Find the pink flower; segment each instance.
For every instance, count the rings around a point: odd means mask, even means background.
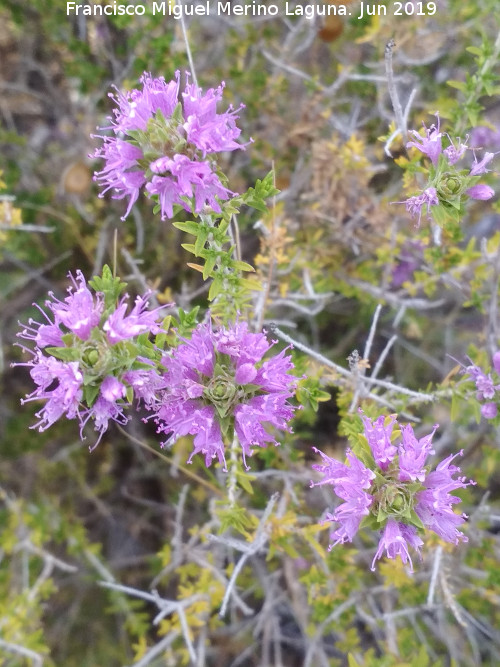
[[[102,137],[103,143],[93,156],[104,160],[106,166],[93,177],[104,187],[100,197],[110,190],[115,199],[128,198],[128,205],[123,219],[127,217],[144,186],[149,196],[157,197],[160,204],[162,219],[174,216],[174,205],[182,206],[188,212],[200,213],[206,205],[218,212],[222,211],[219,202],[227,199],[234,194],[221,183],[213,157],[207,161],[207,155],[244,148],[246,144],[236,143],[241,131],[235,124],[242,106],[235,110],[231,108],[222,114],[217,113],[217,105],[222,99],[224,84],[205,93],[193,84],[187,84],[179,103],[179,71],[172,82],[166,83],[162,77],[155,79],[148,72],[141,76],[142,89],[110,95],[116,105],[107,130],[111,129],[115,135]]]
[[[374,498],[363,490],[372,487],[372,482],[375,477],[374,473],[363,465],[349,449],[346,455],[350,465],[343,464],[329,457],[313,446],[314,451],[320,454],[323,459],[323,464],[312,464],[314,469],[324,474],[324,479],[318,482],[311,482],[311,486],[326,484],[332,484],[335,494],[345,501],[333,514],[327,513],[325,520],[340,523],[339,527],[330,535],[332,542],[330,549],[339,543],[350,542],[358,530],[361,520],[369,514],[369,510]]]
[[[446,135],[450,141],[450,145],[445,149],[443,150],[443,154],[447,159],[449,165],[453,165],[457,163],[463,156],[468,148],[467,144],[461,142],[460,138],[457,139],[458,143],[456,147],[448,135]],[[468,137],[466,137],[467,142]]]
[[[54,314],[56,327],[63,325],[82,340],[87,340],[91,331],[99,322],[103,308],[102,298],[98,294],[95,302],[93,297],[86,284],[85,279],[81,271],[76,270],[76,281],[70,273],[69,276],[76,290],[75,292],[71,286],[68,289],[69,296],[62,302],[55,298],[52,292],[48,295],[52,297],[52,301],[47,301],[46,304]]]
[[[472,364],[464,368],[464,372],[468,373],[474,381],[476,385],[477,392],[476,396],[479,401],[488,400],[494,398],[496,391],[500,389],[500,385],[495,385],[491,374],[485,374],[480,367],[474,364]]]
[[[146,130],[149,121],[159,112],[167,119],[171,116],[178,102],[180,72],[176,70],[174,79],[166,84],[164,77],[154,78],[146,71],[139,79],[143,89],[121,92],[116,88],[116,94],[108,94],[117,106],[113,111],[114,118],[110,118],[115,133],[126,133],[136,130]]]
[[[442,151],[441,137],[444,135],[439,131],[440,127],[440,120],[438,114],[436,114],[437,126],[433,125],[429,128],[426,127],[424,123],[423,124],[426,136],[422,137],[417,131],[413,130],[408,132],[414,136],[414,141],[408,142],[406,145],[407,148],[411,147],[415,147],[430,158],[434,166],[436,166],[440,155]]]
[[[127,217],[138,198],[142,187],[146,182],[146,175],[144,170],[140,167],[139,162],[143,157],[142,151],[137,147],[119,138],[113,137],[103,137],[103,146],[95,152],[94,157],[105,160],[105,167],[94,175],[94,180],[105,187],[98,196],[102,198],[107,191],[111,190],[113,199],[129,198],[127,209],[122,219],[123,220]]]
[[[466,194],[473,199],[478,200],[487,200],[493,197],[495,193],[493,189],[489,186],[484,184],[478,184],[466,190]]]
[[[488,419],[494,419],[498,413],[497,404],[491,400],[496,397],[496,393],[500,390],[500,384],[495,384],[495,381],[490,373],[486,374],[479,366],[475,364],[469,359],[472,363],[468,366],[463,368],[463,372],[468,374],[475,383],[476,387],[476,397],[478,401],[483,402],[481,409],[481,415]],[[500,352],[495,352],[492,359],[494,370],[497,374],[500,374]]]
[[[381,416],[374,422],[367,417],[362,416],[362,420],[364,425],[364,432],[371,449],[375,461],[381,470],[386,470],[391,462],[394,458],[397,452],[397,448],[391,444],[391,436],[396,417],[392,416],[387,426],[384,425],[385,417]]]
[[[217,103],[221,101],[225,84],[224,82],[216,89],[209,89],[204,95],[201,89],[193,84],[188,84],[182,95],[185,120],[184,127],[189,142],[193,143],[203,154],[240,149],[243,146],[235,141],[240,135],[241,131],[236,125],[237,113],[245,107],[242,104],[236,111],[230,106],[228,111],[222,114],[216,113]]]
[[[164,309],[164,306],[159,307],[152,310],[148,310],[148,300],[152,293],[148,292],[144,296],[136,298],[135,305],[130,313],[126,315],[128,295],[124,296],[117,307],[108,318],[102,327],[107,336],[108,341],[112,344],[134,337],[146,332],[150,332],[156,334],[161,331],[161,327],[157,322],[159,316],[159,312]]]
[[[495,371],[499,374],[500,374],[500,351],[498,351],[494,353],[492,360]]]
[[[382,415],[374,421],[363,416],[364,430],[373,458],[371,465],[368,453],[364,448],[358,457],[349,449],[346,454],[348,464],[342,463],[313,448],[323,459],[322,464],[313,464],[313,468],[322,474],[322,480],[311,482],[311,486],[330,484],[336,496],[343,501],[333,512],[327,514],[325,520],[339,524],[330,535],[330,549],[341,543],[352,541],[364,519],[368,525],[380,527],[381,533],[378,548],[373,559],[372,568],[384,552],[390,559],[400,556],[403,562],[413,566],[409,550],[410,546],[420,555],[422,525],[446,540],[455,544],[466,539],[462,532],[456,528],[465,521],[466,516],[453,513],[452,506],[461,501],[449,492],[473,484],[464,477],[454,477],[461,469],[451,464],[455,456],[450,456],[439,464],[431,473],[426,462],[429,455],[433,453],[431,441],[437,426],[427,435],[417,440],[411,425],[401,425],[402,442],[397,446],[391,444],[392,429],[397,423],[394,417],[385,425],[386,418]]]
[[[89,448],[91,452],[96,448],[105,432],[108,428],[110,419],[121,425],[126,425],[129,419],[123,412],[125,405],[115,400],[107,400],[104,396],[100,395],[91,408],[84,411],[81,416],[80,427],[81,438],[83,439],[83,429],[88,420],[91,419],[94,425],[94,430],[99,432],[98,440]]]
[[[399,448],[399,479],[402,481],[424,481],[426,474],[425,463],[429,454],[434,453],[432,446],[432,438],[438,426],[435,425],[432,432],[420,439],[416,439],[412,426],[408,424],[401,426],[402,439],[402,443]]]
[[[207,162],[198,162],[190,160],[187,156],[176,155],[173,160],[167,159],[157,160],[154,165],[156,170],[166,172],[171,171],[172,175],[166,176],[154,175],[145,188],[150,195],[157,195],[160,206],[162,221],[173,216],[173,206],[177,204],[182,206],[190,212],[190,207],[182,197],[189,199],[194,198],[194,211],[200,213],[205,205],[210,205],[214,211],[221,212],[220,204],[215,197],[221,200],[225,200],[234,193],[223,186],[218,177]]]
[[[83,376],[79,369],[77,362],[63,362],[52,357],[45,357],[41,351],[37,350],[33,355],[33,360],[24,365],[31,366],[30,374],[38,388],[21,401],[22,405],[30,401],[41,399],[46,400],[44,407],[35,415],[41,420],[30,428],[36,428],[41,432],[48,428],[63,415],[72,420],[77,415],[82,393]]]
[[[100,394],[102,398],[109,402],[115,402],[122,398],[126,395],[126,386],[122,383],[115,377],[110,375],[105,378],[102,382],[100,388]]]
[[[482,126],[476,126],[471,133],[471,145],[475,148],[487,148],[500,149],[500,131],[497,126],[495,129]]]
[[[487,419],[493,419],[497,416],[498,410],[496,403],[490,403],[486,403],[481,406],[481,415]]]
[[[51,299],[46,301],[46,306],[53,315],[54,321],[40,308],[48,324],[32,321],[17,336],[35,342],[35,350],[27,350],[33,358],[23,365],[30,367],[30,374],[37,387],[22,403],[40,399],[47,402],[37,415],[40,420],[33,427],[43,431],[63,416],[69,419],[79,418],[81,435],[86,424],[90,419],[99,433],[98,443],[111,420],[124,425],[129,420],[123,412],[128,406],[132,388],[137,400],[151,405],[154,392],[165,384],[154,368],[152,361],[139,354],[139,348],[133,339],[144,333],[159,333],[162,327],[157,321],[161,308],[147,310],[148,293],[142,297],[138,297],[131,312],[126,316],[128,296],[123,297],[114,310],[109,304],[109,294],[93,293],[88,287],[81,271],[77,271],[76,279],[69,273],[73,286],[68,289],[69,294],[63,302],[50,293]],[[115,288],[109,268],[105,267],[100,284],[112,283]],[[117,297],[114,290],[111,301]]]
[[[490,170],[485,167],[494,157],[496,153],[486,152],[482,160],[478,162],[476,157],[475,157],[473,165],[469,173],[469,176],[474,176],[489,172]]]
[[[464,523],[467,516],[463,514],[458,515],[453,512],[452,506],[460,502],[460,498],[450,495],[450,491],[460,488],[464,488],[473,482],[467,482],[465,477],[459,477],[453,480],[453,475],[460,472],[460,468],[450,464],[456,456],[463,455],[463,450],[459,454],[451,455],[441,462],[434,471],[429,474],[423,483],[425,489],[417,493],[416,513],[427,528],[433,531],[446,541],[457,544],[461,541],[466,542],[468,538],[456,527]]]
[[[173,444],[178,437],[189,434],[194,435],[194,450],[188,461],[197,453],[204,454],[207,467],[216,458],[226,470],[225,447],[237,435],[245,465],[247,456],[252,456],[254,446],[265,447],[268,443],[279,444],[270,430],[289,431],[288,423],[295,409],[287,401],[292,395],[297,379],[288,373],[293,367],[289,356],[282,352],[266,361],[261,359],[270,346],[264,333],[250,333],[245,322],[240,322],[228,327],[213,329],[209,324],[200,324],[193,331],[190,339],[185,341],[163,359],[165,388],[152,408],[158,431],[169,435],[163,446]],[[268,376],[272,369],[273,377]]]
[[[427,213],[430,217],[430,207],[434,205],[439,205],[439,201],[435,187],[428,187],[419,195],[410,197],[404,202],[397,202],[400,203],[405,203],[406,209],[413,218],[418,216],[417,227],[420,226],[422,211],[423,206],[427,206]]]
[[[152,367],[150,370],[145,369],[125,371],[122,376],[122,380],[129,386],[133,388],[135,398],[140,401],[144,401],[145,405],[151,405],[156,399],[157,393],[166,386],[164,381]]]
[[[385,549],[387,558],[393,559],[399,556],[405,565],[409,561],[411,571],[413,572],[413,565],[408,548],[410,545],[420,557],[420,548],[424,542],[419,538],[416,530],[413,526],[409,526],[391,519],[389,519],[380,539],[377,551],[372,562],[371,571],[375,571],[375,564],[376,560],[381,558]]]

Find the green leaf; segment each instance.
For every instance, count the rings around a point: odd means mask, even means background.
[[[177,327],[177,331],[178,337],[182,337],[190,334],[192,330],[197,324],[197,316],[200,306],[195,306],[190,312],[186,312],[180,307],[178,310],[179,323]]]
[[[44,351],[56,358],[65,362],[78,361],[80,358],[80,351],[76,348],[49,347],[45,347]]]
[[[196,236],[199,229],[200,223],[193,221],[186,221],[184,222],[172,222],[173,226],[180,230],[192,235]]]
[[[466,51],[478,56],[482,56],[483,55],[483,51],[478,47],[472,46],[470,46],[466,48]]]
[[[203,270],[203,279],[206,280],[212,275],[213,271],[219,255],[220,254],[214,251],[211,251],[208,256],[205,264]]]
[[[196,252],[195,245],[191,243],[184,243],[180,245],[183,248],[196,256],[198,256]]]
[[[447,80],[447,85],[451,87],[459,90],[462,92],[466,92],[467,87],[465,83],[455,80]]]
[[[75,334],[71,333],[66,333],[61,337],[66,347],[72,347],[75,342]]]
[[[247,512],[244,508],[236,506],[229,507],[225,506],[220,509],[216,509],[216,513],[220,521],[221,525],[219,531],[221,533],[225,532],[227,529],[232,528],[243,534],[247,533],[252,528],[252,524],[248,517]]]
[[[104,296],[105,310],[109,309],[115,306],[121,294],[126,288],[127,284],[121,281],[120,277],[114,277],[111,270],[108,265],[104,265],[103,267],[101,276],[95,276],[89,281],[89,285],[97,292],[101,292]]]
[[[223,280],[221,275],[216,275],[210,287],[208,298],[209,301],[213,301],[221,292],[223,288]]]
[[[270,171],[263,180],[257,180],[254,188],[249,188],[246,193],[242,195],[242,199],[245,204],[263,212],[267,212],[268,208],[266,204],[266,199],[279,193],[279,190],[274,187],[274,172]]]
[[[195,252],[196,256],[199,256],[204,247],[209,235],[209,228],[200,225],[195,243]]]
[[[86,384],[83,388],[83,398],[86,403],[88,407],[91,407],[95,401],[99,393],[100,389],[100,385]]]
[[[155,338],[155,346],[162,350],[163,350],[166,342],[168,332],[172,318],[169,314],[163,320],[161,326],[164,332],[158,333]]]
[[[237,470],[236,473],[237,480],[239,484],[248,494],[253,495],[253,489],[251,483],[251,481],[255,480],[255,476],[251,475],[240,470]]]
[[[237,270],[240,271],[244,271],[253,272],[256,270],[251,265],[245,262],[238,260],[233,262],[232,263],[232,267]]]
[[[425,531],[425,527],[424,525],[414,510],[411,510],[411,515],[409,519],[410,523],[419,529],[423,531]]]

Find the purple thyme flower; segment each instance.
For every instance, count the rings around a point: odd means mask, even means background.
[[[490,186],[477,183],[478,176],[488,172],[487,166],[494,157],[495,153],[486,153],[480,162],[474,154],[474,162],[468,174],[464,169],[459,169],[456,165],[463,157],[468,149],[468,134],[464,141],[458,136],[455,144],[448,134],[440,132],[439,117],[436,113],[437,127],[433,124],[430,128],[424,127],[426,136],[421,136],[417,131],[410,131],[415,140],[407,143],[407,148],[414,147],[430,158],[432,165],[428,165],[428,179],[426,187],[420,194],[409,197],[406,201],[393,203],[405,203],[406,209],[412,217],[417,217],[417,228],[420,224],[423,207],[427,205],[427,216],[431,218],[431,206],[439,206],[432,213],[441,227],[447,217],[456,223],[463,204],[469,199],[487,200],[494,196],[494,191]],[[447,139],[448,145],[443,149],[443,136]]]
[[[371,570],[374,571],[376,561],[381,558],[385,549],[387,558],[394,559],[399,555],[404,565],[409,562],[411,571],[413,571],[413,564],[408,549],[408,544],[415,550],[421,559],[420,547],[424,544],[418,535],[415,527],[396,521],[393,519],[389,519],[386,525],[379,542],[378,548],[372,561]]]
[[[347,450],[346,457],[349,462],[349,466],[332,459],[313,446],[314,451],[320,454],[323,459],[323,464],[313,464],[312,468],[326,475],[322,481],[315,483],[311,482],[311,486],[326,484],[333,484],[335,494],[345,501],[333,514],[328,513],[325,520],[339,522],[339,526],[330,536],[333,541],[328,549],[332,549],[337,543],[351,542],[359,527],[361,520],[369,514],[369,510],[374,498],[363,490],[370,488],[375,477],[375,473],[365,467],[351,451]]]
[[[468,147],[466,143],[462,143],[461,139],[457,137],[457,146],[455,146],[449,135],[446,135],[450,141],[450,145],[445,149],[443,150],[443,154],[447,159],[449,165],[453,165],[457,163],[464,155]],[[468,139],[468,135],[465,140],[466,142]]]
[[[470,366],[463,366],[462,372],[467,374],[475,382],[476,388],[476,397],[479,402],[484,403],[481,407],[481,415],[488,419],[494,419],[498,413],[497,404],[491,400],[495,399],[496,393],[500,388],[500,384],[495,384],[495,381],[490,373],[486,374],[479,366],[475,364],[469,358]],[[492,360],[494,371],[497,375],[500,375],[500,350],[494,353]]]
[[[335,522],[338,526],[331,534],[330,550],[339,543],[351,542],[363,522],[381,531],[380,541],[372,563],[372,571],[377,560],[385,553],[391,559],[400,556],[403,562],[413,566],[409,552],[409,546],[420,555],[422,525],[437,534],[443,539],[456,544],[467,539],[457,527],[465,521],[466,515],[456,515],[451,506],[461,501],[449,492],[474,483],[462,477],[453,478],[461,469],[451,464],[456,455],[450,456],[439,464],[431,473],[425,462],[432,451],[432,438],[438,425],[427,435],[417,440],[411,425],[401,425],[401,443],[396,446],[390,442],[394,425],[399,425],[394,416],[387,418],[382,416],[373,421],[360,411],[364,426],[364,431],[372,457],[371,464],[369,452],[363,448],[362,454],[363,462],[349,449],[346,454],[348,465],[340,462],[313,448],[323,459],[322,463],[311,466],[324,476],[319,482],[311,482],[311,486],[331,484],[336,495],[344,501],[333,512],[326,515],[325,520]]]
[[[23,402],[41,399],[47,402],[37,415],[40,420],[32,427],[43,431],[64,415],[69,419],[79,418],[81,434],[86,423],[91,420],[99,434],[97,445],[111,420],[124,424],[129,420],[122,411],[130,404],[127,398],[129,388],[147,405],[153,402],[151,393],[165,384],[154,368],[151,360],[139,355],[133,339],[144,333],[159,333],[162,327],[157,323],[159,313],[165,306],[148,311],[147,303],[150,293],[138,298],[130,313],[126,315],[128,296],[123,297],[114,310],[104,309],[105,294],[91,292],[81,271],[77,271],[76,279],[69,273],[73,285],[68,288],[68,295],[63,302],[50,293],[51,299],[44,302],[54,321],[39,307],[47,323],[31,320],[18,336],[36,343],[34,350],[24,349],[32,355],[32,359],[23,365],[30,367],[30,375],[38,387]]]
[[[122,383],[115,377],[110,375],[103,380],[100,389],[100,394],[102,398],[108,402],[115,402],[122,398],[126,395],[126,386]]]
[[[223,91],[225,85],[223,81],[217,89],[210,89],[203,95],[201,89],[193,84],[187,84],[185,90],[182,94],[183,100],[184,115],[186,119],[184,126],[188,141],[192,143],[201,151],[204,156],[208,153],[237,150],[243,147],[235,141],[240,135],[241,131],[236,125],[237,115],[244,105],[235,110],[230,106],[228,111],[222,114],[216,114],[217,103],[222,101]]]
[[[218,177],[213,171],[208,162],[193,161],[184,155],[175,155],[173,159],[161,158],[151,165],[152,171],[159,173],[170,173],[171,175],[165,176],[153,175],[151,182],[146,184],[146,189],[149,194],[158,196],[163,220],[169,217],[173,217],[173,204],[179,204],[186,208],[186,202],[182,197],[190,199],[194,196],[195,204],[195,210],[199,212],[206,203],[217,212],[222,211],[216,197],[223,200],[234,194],[222,185]]]
[[[473,186],[465,191],[465,195],[466,194],[473,199],[478,200],[487,200],[493,197],[495,193],[493,189],[489,186],[484,184],[478,184]]]
[[[481,415],[487,419],[494,419],[498,413],[498,409],[495,403],[489,402],[491,403],[486,403],[481,406]]]
[[[101,393],[93,405],[86,410],[84,410],[80,416],[80,435],[82,440],[84,439],[83,432],[84,427],[89,419],[92,419],[94,426],[94,430],[98,431],[99,435],[97,441],[88,449],[92,451],[95,449],[108,428],[110,419],[121,425],[126,425],[130,419],[122,412],[126,406],[117,399],[107,400],[103,395],[101,385]]]
[[[48,428],[64,414],[70,420],[77,416],[82,393],[83,376],[79,369],[77,362],[63,362],[52,357],[45,357],[41,351],[37,349],[33,354],[33,360],[24,365],[31,366],[30,374],[38,388],[21,401],[22,405],[30,401],[41,399],[47,400],[44,406],[35,416],[41,420],[30,428],[37,428],[41,432]],[[53,387],[55,381],[57,385]]]
[[[385,426],[385,416],[380,416],[373,424],[372,420],[365,416],[361,416],[364,426],[364,432],[376,463],[382,470],[386,470],[394,458],[397,452],[397,448],[391,444],[391,437],[394,424],[396,420],[395,416],[391,416],[389,423]]]
[[[105,193],[112,190],[114,200],[129,197],[128,206],[123,219],[127,217],[138,198],[142,187],[146,182],[145,172],[141,169],[138,162],[143,156],[142,151],[137,147],[119,138],[113,137],[103,137],[103,146],[95,152],[94,156],[105,160],[105,166],[103,170],[95,173],[94,180],[100,184],[106,186],[98,196],[103,197]]]
[[[194,84],[187,84],[179,102],[179,72],[176,72],[175,79],[167,84],[163,78],[154,78],[147,72],[140,77],[142,89],[109,95],[117,106],[110,117],[111,125],[103,130],[112,130],[114,135],[102,137],[103,144],[93,155],[105,161],[105,167],[93,177],[104,187],[100,197],[110,190],[115,199],[128,198],[128,207],[122,219],[127,218],[144,185],[148,196],[158,197],[162,219],[173,216],[173,206],[178,205],[189,211],[200,213],[206,205],[218,212],[222,211],[218,200],[225,200],[234,194],[224,186],[219,177],[213,155],[219,152],[246,148],[246,144],[236,143],[241,131],[235,124],[243,104],[237,110],[230,107],[225,113],[217,114],[217,105],[222,99],[224,84],[204,92]]]
[[[55,298],[52,292],[48,292],[52,300],[44,303],[54,314],[56,326],[63,325],[82,340],[88,340],[91,331],[99,322],[103,308],[102,296],[98,294],[95,303],[92,295],[86,284],[85,279],[81,271],[77,269],[75,281],[71,273],[68,274],[76,290],[68,288],[69,296],[62,302]],[[80,283],[78,286],[76,281]]]
[[[288,403],[296,384],[296,378],[288,373],[293,367],[290,357],[283,352],[263,362],[263,356],[271,346],[264,333],[250,333],[245,322],[239,322],[230,327],[213,329],[209,324],[199,324],[190,337],[163,359],[165,386],[153,408],[153,417],[158,426],[158,431],[169,435],[163,446],[171,444],[181,435],[194,434],[193,450],[188,462],[198,453],[204,454],[207,467],[215,457],[226,471],[225,446],[236,436],[241,446],[244,465],[254,446],[265,447],[268,443],[279,444],[268,428],[289,431],[288,422],[293,416],[294,408]]]
[[[426,135],[424,138],[416,130],[410,130],[410,134],[414,136],[415,140],[407,143],[406,148],[415,147],[430,158],[433,165],[436,166],[442,151],[442,145],[441,138],[443,135],[440,131],[440,122],[439,115],[436,113],[437,124],[437,128],[434,124],[428,129],[423,122]]]
[[[473,165],[469,173],[469,176],[474,176],[489,172],[490,170],[485,167],[495,157],[495,153],[486,152],[482,160],[478,162],[476,157],[475,157]]]
[[[492,360],[494,369],[498,375],[499,373],[500,375],[500,351],[498,351],[493,354]]]
[[[129,315],[125,315],[127,305],[128,295],[125,295],[120,301],[117,307],[105,322],[102,328],[106,333],[108,341],[113,344],[123,340],[135,337],[143,333],[149,332],[155,334],[161,332],[161,326],[157,323],[158,313],[163,307],[160,307],[152,310],[148,310],[148,300],[153,292],[148,292],[143,296],[137,297],[133,308]]]
[[[143,401],[146,406],[151,406],[156,399],[158,392],[165,387],[165,380],[152,368],[142,368],[144,369],[126,371],[122,376],[122,380],[133,389],[135,398],[139,401]],[[152,367],[152,361],[140,357],[136,360]]]
[[[426,476],[425,463],[429,454],[433,454],[432,443],[432,438],[438,426],[435,425],[432,432],[420,439],[416,439],[412,426],[408,424],[401,426],[402,442],[399,449],[399,477],[400,481],[418,481],[423,482]]]
[[[468,538],[456,527],[464,523],[468,515],[462,514],[458,515],[453,512],[452,505],[460,502],[460,498],[450,495],[450,491],[467,486],[473,482],[467,482],[465,477],[459,477],[453,480],[453,475],[460,472],[460,467],[450,464],[457,455],[463,455],[463,449],[457,454],[451,455],[437,465],[436,469],[429,474],[423,482],[424,490],[418,492],[416,496],[417,500],[415,511],[426,527],[433,531],[447,542],[457,544],[461,541],[468,542]]]
[[[116,89],[116,94],[109,93],[109,96],[117,106],[113,111],[114,118],[110,118],[115,133],[126,133],[137,130],[146,130],[149,121],[159,112],[166,118],[170,117],[178,103],[180,71],[176,71],[174,80],[166,83],[163,77],[153,79],[150,73],[144,72],[139,81],[143,86],[142,91],[135,89],[129,92],[122,92]]]
[[[410,214],[412,218],[419,216],[416,225],[419,228],[422,214],[422,208],[427,205],[427,213],[430,218],[430,207],[434,205],[439,205],[439,201],[435,187],[428,187],[419,195],[410,197],[404,202],[396,202],[399,203],[405,203],[406,209]]]
[[[489,400],[494,398],[496,391],[500,389],[500,385],[495,385],[490,373],[485,374],[480,367],[475,364],[471,363],[472,364],[464,368],[464,372],[471,376],[475,383],[477,392],[476,396],[479,401]]]

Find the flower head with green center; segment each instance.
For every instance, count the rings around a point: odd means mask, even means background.
[[[163,381],[154,368],[154,363],[159,354],[147,339],[147,335],[159,333],[162,325],[157,322],[161,307],[149,311],[147,304],[150,293],[137,298],[132,311],[126,315],[128,297],[118,298],[125,285],[113,277],[108,267],[104,267],[102,277],[96,276],[91,283],[95,293],[90,290],[81,271],[76,271],[76,279],[70,274],[73,286],[68,289],[68,295],[62,302],[52,294],[45,304],[52,318],[41,308],[46,324],[31,320],[18,335],[22,338],[36,342],[34,350],[22,347],[33,356],[25,365],[31,368],[30,374],[37,387],[23,402],[44,399],[46,404],[37,414],[39,420],[33,427],[43,431],[64,415],[69,419],[79,418],[81,432],[89,419],[100,434],[96,446],[108,426],[109,420],[124,424],[129,420],[123,411],[135,398],[147,404],[152,402],[155,390],[163,386]]]
[[[419,555],[423,542],[420,537],[426,529],[434,531],[443,539],[456,544],[460,541],[467,541],[466,536],[456,528],[466,520],[466,514],[454,514],[452,506],[461,500],[449,493],[454,490],[475,483],[462,477],[453,478],[461,469],[450,464],[457,455],[451,456],[440,463],[431,473],[425,461],[432,452],[432,438],[438,425],[427,435],[418,440],[411,425],[400,425],[401,439],[399,445],[392,444],[393,427],[398,424],[394,415],[388,418],[381,416],[374,421],[361,413],[367,445],[359,449],[359,458],[349,449],[347,453],[348,465],[338,462],[316,449],[323,459],[323,463],[312,466],[324,476],[320,482],[311,482],[311,486],[331,484],[336,495],[344,501],[334,512],[326,514],[326,520],[337,523],[338,527],[332,532],[330,549],[339,543],[351,542],[361,526],[368,526],[381,531],[379,546],[372,563],[372,569],[385,550],[388,559],[399,555],[404,563],[408,563],[413,567],[408,547],[412,547]]]
[[[403,201],[393,203],[404,203],[408,212],[416,219],[419,227],[423,209],[426,208],[428,218],[433,218],[441,227],[448,220],[459,222],[464,206],[469,199],[480,200],[488,200],[496,194],[490,186],[479,182],[482,175],[490,171],[487,167],[496,154],[487,152],[479,162],[474,152],[474,162],[470,168],[460,167],[458,163],[464,158],[469,148],[467,144],[468,136],[463,142],[458,136],[455,144],[449,135],[440,131],[440,123],[438,114],[436,114],[437,124],[427,129],[424,124],[425,137],[412,129],[413,140],[406,144],[407,148],[417,149],[424,156],[430,160],[420,171],[427,170],[428,174],[427,182],[420,192]]]
[[[179,101],[180,74],[176,71],[175,79],[167,83],[163,77],[153,78],[148,72],[141,75],[142,90],[133,90],[109,95],[117,106],[110,118],[111,126],[101,129],[114,131],[112,135],[101,136],[104,145],[95,152],[94,157],[104,159],[104,168],[95,174],[95,180],[105,187],[101,195],[110,190],[115,199],[128,198],[128,206],[123,218],[127,217],[144,186],[149,196],[157,199],[163,220],[174,215],[174,206],[180,206],[188,211],[198,213],[207,205],[217,212],[221,211],[219,201],[225,200],[234,194],[225,185],[223,175],[218,172],[215,156],[218,152],[244,149],[246,145],[236,142],[241,131],[235,124],[243,104],[237,110],[231,107],[223,113],[217,113],[217,105],[222,99],[224,84],[204,92],[194,84],[187,83]]]
[[[173,444],[178,437],[189,434],[194,435],[194,449],[188,461],[197,453],[203,453],[207,467],[216,458],[226,471],[225,447],[236,435],[242,449],[243,463],[253,452],[252,447],[265,447],[268,443],[279,444],[269,429],[290,431],[288,423],[293,416],[294,408],[288,401],[293,395],[297,379],[289,373],[294,367],[285,350],[266,360],[262,358],[271,346],[264,333],[250,333],[245,322],[240,322],[226,328],[213,328],[208,324],[199,324],[190,337],[163,359],[165,388],[152,408],[159,432],[169,435],[163,446]]]

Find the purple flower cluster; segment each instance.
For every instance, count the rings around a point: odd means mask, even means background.
[[[419,226],[424,207],[426,207],[428,217],[431,217],[431,207],[448,206],[448,211],[459,208],[462,201],[468,198],[479,200],[487,200],[494,196],[494,190],[489,186],[478,182],[478,177],[490,171],[487,167],[496,154],[488,151],[479,162],[474,152],[474,160],[468,172],[459,169],[455,166],[464,156],[469,148],[467,144],[468,137],[463,141],[458,137],[456,143],[446,134],[440,131],[440,119],[436,113],[437,123],[427,128],[424,123],[425,136],[414,130],[409,131],[414,139],[406,144],[407,148],[414,147],[430,159],[429,182],[422,192],[409,198],[405,201],[406,209],[412,217],[417,218],[417,226]],[[449,144],[443,148],[443,138]]]
[[[117,106],[110,117],[111,127],[102,129],[113,131],[113,135],[100,137],[103,141],[102,147],[96,150],[94,157],[105,160],[105,167],[94,177],[105,188],[100,196],[109,190],[116,199],[128,198],[128,206],[123,219],[128,216],[144,185],[148,195],[158,198],[162,219],[173,216],[173,207],[176,203],[186,210],[200,213],[206,204],[219,213],[221,210],[218,200],[225,200],[233,194],[221,181],[212,156],[218,152],[242,149],[245,145],[236,143],[241,131],[235,124],[243,104],[236,110],[231,107],[222,114],[217,113],[217,105],[222,99],[224,84],[205,93],[194,84],[187,83],[179,101],[179,72],[176,72],[175,79],[167,83],[163,77],[153,78],[148,72],[141,75],[142,90],[135,89],[129,92],[109,94]]]
[[[31,427],[44,431],[62,416],[80,421],[80,433],[90,419],[99,433],[97,445],[111,420],[124,425],[128,420],[123,411],[129,404],[133,395],[147,405],[153,401],[153,390],[163,386],[163,381],[153,368],[151,360],[134,354],[134,338],[143,333],[157,333],[162,330],[157,321],[159,308],[148,311],[147,302],[150,294],[137,298],[130,314],[126,314],[128,296],[124,296],[112,312],[105,308],[104,296],[100,293],[92,294],[81,271],[76,271],[76,278],[69,274],[73,284],[68,289],[68,295],[62,302],[51,293],[45,304],[50,314],[39,308],[46,322],[38,322],[30,319],[28,325],[17,336],[35,342],[34,350],[21,346],[33,356],[29,362],[20,364],[31,368],[30,374],[37,387],[22,403],[37,400],[45,400],[44,406],[36,415],[39,421]]]
[[[361,450],[359,459],[351,449],[347,451],[347,463],[342,463],[314,448],[322,457],[324,463],[312,465],[314,469],[322,473],[323,479],[318,482],[311,482],[311,486],[331,484],[336,495],[344,501],[334,512],[326,514],[326,520],[338,523],[338,527],[331,533],[331,549],[339,543],[351,542],[362,524],[381,530],[380,542],[372,563],[372,571],[376,561],[385,553],[391,559],[399,555],[404,563],[413,568],[409,547],[413,548],[419,556],[423,542],[419,534],[426,529],[431,530],[446,541],[457,544],[468,539],[458,528],[467,518],[465,514],[455,514],[452,506],[461,500],[450,492],[474,483],[463,477],[453,478],[461,470],[452,463],[457,454],[448,456],[431,473],[426,465],[427,458],[432,452],[432,439],[437,427],[429,434],[419,439],[415,435],[411,425],[401,425],[401,442],[397,445],[392,444],[392,431],[397,422],[394,416],[388,418],[381,416],[374,421],[363,415],[364,433],[369,448]]]
[[[468,374],[473,380],[476,386],[476,398],[481,404],[481,415],[487,419],[494,419],[498,413],[498,408],[497,403],[492,400],[500,389],[500,350],[493,355],[492,359],[494,371],[496,375],[496,384],[490,373],[486,374],[480,367],[472,363],[468,366],[463,368],[463,372]]]
[[[163,358],[165,386],[153,408],[154,419],[158,426],[158,431],[170,435],[163,445],[173,444],[179,436],[194,435],[194,448],[188,463],[195,454],[203,453],[207,467],[216,458],[226,471],[225,446],[236,437],[241,447],[244,465],[254,446],[265,447],[268,443],[279,444],[269,431],[269,427],[290,432],[287,422],[293,417],[294,408],[288,403],[296,384],[296,378],[288,373],[294,367],[285,350],[263,361],[263,357],[271,346],[264,333],[250,333],[245,322],[239,322],[227,328],[212,328],[210,324],[198,324],[191,337]]]

